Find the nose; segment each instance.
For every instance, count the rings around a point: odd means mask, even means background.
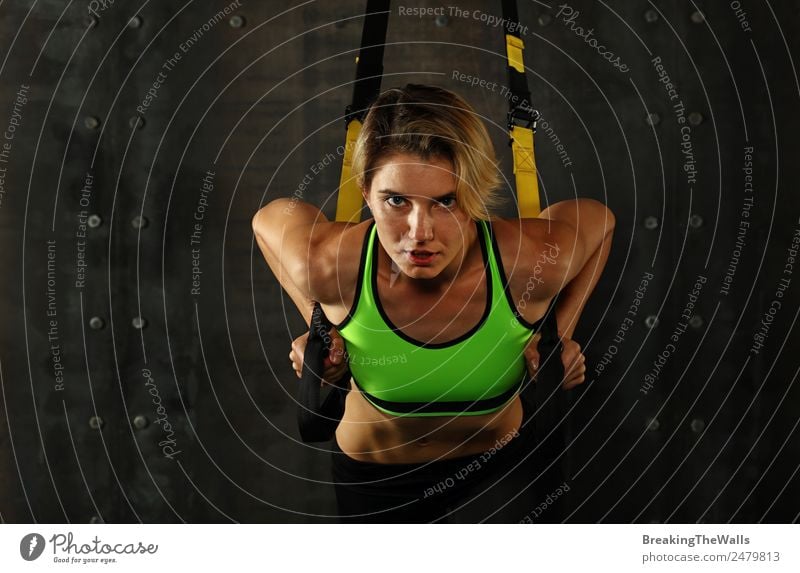
[[[431,215],[423,208],[418,207],[413,209],[409,217],[409,237],[416,242],[423,242],[433,240],[433,221]]]

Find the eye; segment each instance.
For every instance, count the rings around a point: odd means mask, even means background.
[[[452,208],[456,206],[456,199],[452,197],[446,197],[439,201],[440,205],[441,205],[446,208]]]
[[[402,196],[393,195],[386,199],[386,201],[389,205],[393,207],[397,207],[402,206],[405,201],[405,200]],[[398,202],[394,202],[394,200],[398,200]]]

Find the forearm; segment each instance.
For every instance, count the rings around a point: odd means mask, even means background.
[[[609,227],[600,244],[594,252],[588,258],[582,269],[578,273],[561,291],[556,307],[556,316],[560,334],[571,339],[575,329],[588,300],[598,282],[607,262],[612,242],[614,227]]]

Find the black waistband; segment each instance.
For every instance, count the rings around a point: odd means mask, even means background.
[[[353,381],[365,397],[373,404],[388,411],[404,414],[433,414],[440,413],[444,416],[451,415],[445,412],[476,412],[497,409],[509,401],[521,390],[526,378],[524,377],[515,385],[502,393],[494,397],[480,400],[456,401],[414,402],[402,402],[383,400],[363,390],[354,376]]]

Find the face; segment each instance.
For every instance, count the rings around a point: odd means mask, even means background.
[[[397,267],[410,278],[419,279],[452,278],[462,263],[468,239],[475,233],[474,223],[456,204],[456,178],[450,161],[437,158],[425,160],[416,155],[396,153],[382,159],[376,166],[369,190],[364,192],[364,197],[373,214],[380,243]]]

